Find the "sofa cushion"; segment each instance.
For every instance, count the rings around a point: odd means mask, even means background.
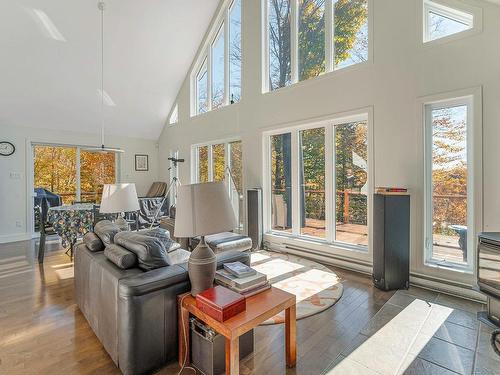
[[[164,267],[168,265],[172,264],[164,245],[158,238],[145,235],[138,232],[124,232],[126,231],[115,234],[117,235],[114,237],[115,243],[136,254],[138,261],[138,267],[146,271],[152,270],[158,268]]]
[[[115,224],[108,220],[102,220],[97,223],[94,227],[94,232],[101,240],[104,244],[106,246],[114,243],[114,236],[122,230]]]
[[[131,268],[135,266],[137,262],[137,258],[136,254],[116,244],[112,244],[105,247],[104,254],[107,259],[114,263],[118,267],[122,269],[127,269]]]
[[[87,246],[88,250],[92,251],[93,252],[102,251],[105,247],[102,241],[101,240],[95,233],[91,232],[88,232],[84,235],[83,240],[84,244]]]
[[[169,231],[163,228],[158,227],[141,231],[138,233],[148,236],[158,238],[163,244],[168,254],[169,253],[176,250],[181,248],[181,245],[170,238],[170,235]]]

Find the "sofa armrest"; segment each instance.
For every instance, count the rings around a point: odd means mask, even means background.
[[[186,269],[177,265],[168,266],[160,268],[137,275],[120,280],[119,293],[120,297],[139,296],[157,291],[179,283],[188,280],[188,275]]]

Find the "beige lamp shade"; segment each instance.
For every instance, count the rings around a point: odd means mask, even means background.
[[[105,184],[103,190],[100,208],[100,213],[116,213],[138,211],[139,209],[139,204],[135,184],[131,183],[121,183],[119,184]]]
[[[211,182],[198,184],[184,185],[180,186],[177,195],[175,224],[174,233],[175,237],[193,237],[214,234],[234,229],[236,225],[235,216],[224,182]]]

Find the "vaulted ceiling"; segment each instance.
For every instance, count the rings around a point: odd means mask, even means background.
[[[0,126],[24,126],[98,133],[100,129],[99,89],[100,85],[100,16],[96,0],[1,0],[0,5]],[[106,0],[105,21],[105,91],[116,105],[105,106],[106,134],[116,134],[155,139],[159,136],[198,47],[218,4],[218,0]]]

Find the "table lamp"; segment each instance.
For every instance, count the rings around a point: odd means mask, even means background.
[[[139,204],[135,184],[131,183],[121,183],[119,184],[105,184],[103,190],[99,212],[105,214],[110,213],[114,214],[119,212],[119,216],[114,222],[122,229],[128,230],[128,225],[123,216],[124,211],[125,212],[139,211]]]
[[[216,257],[213,251],[205,242],[205,236],[234,229],[236,224],[235,215],[229,199],[229,195],[223,182],[211,182],[198,184],[184,185],[180,186],[177,194],[176,215],[174,231],[175,237],[201,237],[198,246],[192,251],[188,263],[188,271],[191,284],[191,293],[194,297],[201,292],[212,287],[215,276],[216,266]]]

